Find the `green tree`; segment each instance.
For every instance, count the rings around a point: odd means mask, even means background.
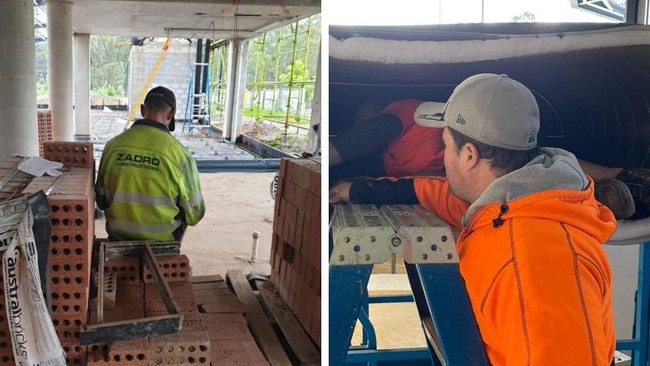
[[[36,65],[36,71],[37,93],[40,96],[47,95],[48,91],[48,76],[47,55],[48,55],[46,43],[39,43],[35,45]]]
[[[302,60],[295,60],[294,62],[286,67],[286,72],[279,75],[279,80],[286,83],[293,82],[294,85],[299,86],[303,86],[305,81],[311,80],[310,72]]]
[[[103,36],[90,36],[90,64],[91,90],[93,94],[107,95],[107,93],[113,94],[117,96],[124,96],[126,88],[125,85],[128,61],[130,50],[130,39],[125,37]]]
[[[283,82],[288,84],[291,83],[292,87],[298,88],[306,88],[306,94],[305,95],[306,100],[310,100],[313,95],[313,88],[307,88],[305,87],[312,85],[315,79],[315,77],[311,75],[310,71],[307,67],[302,60],[296,60],[292,65],[288,65],[285,73],[279,75],[279,81]]]

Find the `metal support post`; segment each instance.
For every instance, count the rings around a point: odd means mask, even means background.
[[[635,298],[635,315],[632,339],[620,339],[616,341],[616,350],[632,350],[632,366],[644,366],[648,365],[650,361],[648,352],[650,337],[650,262],[650,248],[648,248],[650,242],[646,242],[639,245],[639,260],[637,286]]]

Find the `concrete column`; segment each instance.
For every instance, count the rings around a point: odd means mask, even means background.
[[[0,111],[2,111],[0,141],[0,159],[13,155],[38,156],[39,152],[37,115],[36,90],[34,19],[33,0],[5,0],[0,3],[0,23],[2,27],[0,34],[0,46],[2,50],[10,50],[2,53],[2,66],[0,70]]]
[[[634,22],[639,24],[648,25],[649,23],[649,7],[648,0],[640,0],[636,3],[637,5],[637,10],[636,19],[630,19],[633,12],[631,13],[632,8],[627,10],[626,22],[630,23]]]
[[[228,139],[232,142],[235,142],[237,136],[241,135],[242,128],[241,124],[246,78],[248,42],[240,39],[230,40],[229,59],[227,74],[228,82],[227,84],[224,129],[224,138]]]
[[[52,125],[53,141],[73,141],[74,126],[73,101],[73,37],[71,21],[71,3],[63,0],[47,0],[48,36],[48,73],[49,103],[52,116]]]
[[[312,102],[311,106],[312,106],[310,122],[309,139],[309,143],[310,153],[316,155],[321,152],[321,136],[329,136],[322,133],[323,124],[321,124],[321,81],[321,53],[319,49],[318,65],[317,63],[316,77]]]
[[[74,120],[75,128],[75,140],[89,140],[91,135],[90,112],[90,70],[89,47],[90,34],[74,34]]]

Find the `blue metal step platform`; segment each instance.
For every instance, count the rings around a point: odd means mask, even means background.
[[[364,318],[364,308],[368,301],[367,285],[374,264],[384,263],[394,254],[401,256],[407,264],[407,272],[427,343],[430,364],[454,366],[469,365],[481,366],[488,365],[487,359],[465,288],[464,283],[458,269],[458,256],[456,252],[453,235],[449,226],[420,205],[384,205],[380,209],[373,205],[335,205],[331,222],[329,282],[330,342],[329,365],[358,364],[354,351],[349,350],[356,319]],[[395,365],[406,361],[395,357]],[[398,355],[388,352],[386,360]]]

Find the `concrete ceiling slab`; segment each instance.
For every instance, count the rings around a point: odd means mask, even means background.
[[[217,40],[252,37],[286,24],[320,13],[321,0],[251,0],[244,3],[237,0],[191,0],[187,1],[161,0],[120,0],[71,0],[72,22],[73,32],[95,35],[105,35],[141,37],[206,38]]]

